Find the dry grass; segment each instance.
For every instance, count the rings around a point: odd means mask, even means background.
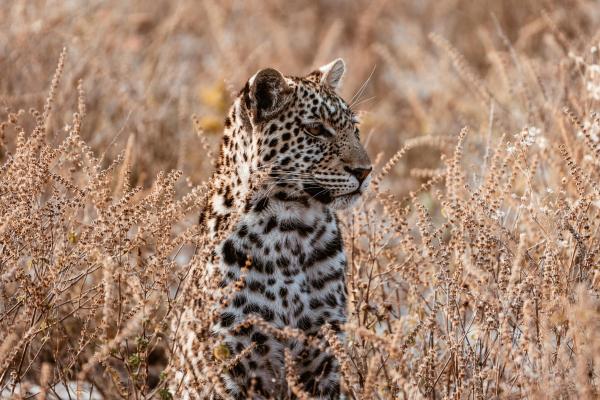
[[[600,10],[594,1],[356,1],[348,4],[335,0],[303,5],[277,0],[263,2],[159,1],[50,2],[10,0],[0,6],[0,334],[0,394],[10,398],[51,398],[70,384],[73,390],[62,398],[88,398],[90,389],[106,398],[172,398],[165,385],[171,375],[164,371],[171,353],[169,323],[180,301],[187,272],[202,264],[202,256],[192,257],[195,246],[209,252],[208,240],[195,223],[205,191],[224,116],[233,92],[260,67],[273,66],[298,75],[342,55],[350,66],[343,93],[363,113],[361,130],[369,152],[378,162],[372,192],[354,212],[342,213],[348,259],[349,319],[346,344],[327,331],[322,346],[340,359],[345,388],[353,399],[597,398],[600,394],[600,124],[600,64]],[[206,345],[207,366],[222,367],[236,361]],[[300,391],[291,364],[286,371],[292,389]]]

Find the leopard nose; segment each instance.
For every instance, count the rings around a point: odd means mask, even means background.
[[[366,179],[372,170],[372,167],[366,168],[355,168],[347,167],[347,166],[343,168],[349,173],[356,177],[360,185]]]

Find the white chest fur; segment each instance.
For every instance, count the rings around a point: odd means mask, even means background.
[[[270,199],[258,203],[250,212],[242,216],[232,233],[219,247],[220,262],[219,267],[226,283],[238,279],[246,260],[252,260],[245,278],[245,287],[232,298],[228,308],[224,312],[219,328],[229,328],[242,321],[250,314],[257,314],[278,327],[289,326],[313,333],[326,322],[335,324],[343,323],[345,314],[345,293],[344,278],[346,262],[342,247],[342,240],[334,215],[326,207],[311,207]]]

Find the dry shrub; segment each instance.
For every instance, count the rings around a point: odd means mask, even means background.
[[[189,275],[199,272],[214,243],[196,223],[211,176],[210,151],[214,153],[221,121],[231,95],[258,67],[273,65],[295,74],[342,54],[351,66],[345,92],[363,112],[362,130],[370,152],[379,155],[372,191],[354,211],[342,213],[348,261],[349,318],[343,343],[326,327],[322,339],[303,338],[294,329],[270,333],[312,341],[339,358],[346,392],[354,399],[478,398],[595,398],[600,395],[600,242],[600,107],[600,12],[594,2],[516,2],[358,2],[343,8],[335,0],[304,7],[276,0],[259,3],[163,3],[144,9],[142,3],[110,2],[112,8],[85,6],[74,16],[69,4],[47,8],[14,0],[0,10],[1,53],[0,200],[0,392],[3,396],[51,398],[69,386],[72,397],[87,397],[90,390],[109,398],[173,398],[165,385],[172,375],[165,367],[172,352],[169,322],[179,313]],[[228,368],[236,361],[218,349],[208,333],[211,320],[210,304],[228,300],[206,292],[207,317],[197,323],[206,365],[193,373],[200,387],[208,381],[219,390],[218,368]],[[59,53],[61,57],[46,99],[41,89]],[[291,364],[286,370],[291,390],[304,399]],[[267,38],[261,46],[251,39],[257,37]],[[68,52],[59,51],[66,40]]]

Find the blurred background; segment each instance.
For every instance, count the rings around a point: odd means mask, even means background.
[[[359,207],[341,214],[352,249],[350,323],[370,327],[387,340],[397,340],[379,331],[383,320],[408,338],[398,360],[388,359],[379,341],[363,341],[348,350],[357,369],[351,373],[369,380],[370,371],[397,370],[403,379],[391,385],[379,374],[378,388],[401,388],[411,400],[419,390],[429,398],[456,397],[464,384],[493,388],[498,398],[570,398],[596,398],[597,390],[583,396],[590,380],[599,378],[598,321],[600,202],[597,186],[600,157],[600,71],[600,3],[596,0],[406,0],[238,1],[6,0],[0,1],[0,301],[0,386],[23,378],[43,385],[45,380],[73,382],[82,364],[91,382],[113,399],[156,390],[167,362],[168,322],[174,291],[199,259],[191,259],[202,189],[195,186],[210,177],[227,110],[234,96],[257,70],[271,66],[288,75],[303,75],[340,56],[346,60],[347,71],[341,93],[361,115],[362,139],[382,181]],[[441,337],[433,344],[435,317],[455,307],[431,309],[428,299],[451,286],[462,291],[461,319],[472,319],[473,330],[463,333],[455,322],[453,334],[479,343],[463,370],[451,364],[442,380],[433,380],[436,348],[453,358],[463,353]],[[527,333],[520,342],[495,342],[500,324],[533,327],[532,318],[519,320],[519,315],[538,315],[534,295],[544,300],[540,325],[549,332],[541,354],[557,366],[541,373],[521,357],[536,336]],[[43,108],[51,107],[43,138],[30,134]],[[74,115],[83,92],[86,112],[79,141]],[[440,260],[452,252],[450,270],[459,272],[438,282]],[[526,274],[530,283],[511,293],[505,280]],[[63,47],[66,53],[60,82],[53,91],[51,84]],[[124,154],[123,166],[98,174],[94,153],[104,168]],[[593,289],[594,302],[574,295],[579,284]],[[564,274],[545,267],[555,258],[564,263]],[[93,307],[81,306],[82,297],[98,299]],[[133,319],[140,308],[152,318]],[[53,291],[61,292],[51,302],[44,299]],[[133,328],[121,336],[130,316]],[[96,367],[98,353],[108,363]],[[392,391],[378,398],[400,398]],[[374,264],[380,270],[371,285]],[[55,101],[44,104],[50,90]],[[468,137],[458,133],[468,125]],[[492,341],[497,350],[486,351]]]
[[[494,84],[506,86],[510,78],[502,67],[511,61],[511,50],[528,53],[527,73],[534,77],[549,59],[566,51],[565,43],[583,37],[598,24],[598,2],[582,0],[554,1],[525,0],[483,1],[445,0],[388,1],[384,0],[354,1],[329,0],[302,2],[277,0],[257,1],[118,1],[74,1],[4,0],[0,9],[0,120],[6,120],[8,113],[33,107],[41,110],[61,49],[66,46],[67,56],[63,78],[49,126],[56,143],[65,135],[65,123],[76,109],[78,79],[82,79],[88,111],[81,135],[107,163],[123,150],[129,139],[134,142],[132,185],[150,185],[159,170],[181,169],[189,184],[197,184],[211,174],[211,151],[215,151],[222,129],[222,121],[232,98],[256,70],[269,66],[280,69],[284,74],[301,75],[339,56],[347,62],[347,74],[341,93],[348,100],[360,92],[355,107],[362,115],[361,132],[373,159],[385,160],[407,142],[427,144],[411,150],[392,172],[394,192],[407,192],[440,166],[440,154],[454,145],[458,131],[466,124],[475,127],[487,123]],[[521,129],[527,122],[528,115],[511,106],[513,126],[503,126],[508,131]],[[486,88],[463,84],[465,80],[487,79]],[[518,96],[509,100],[524,103],[528,100]]]

